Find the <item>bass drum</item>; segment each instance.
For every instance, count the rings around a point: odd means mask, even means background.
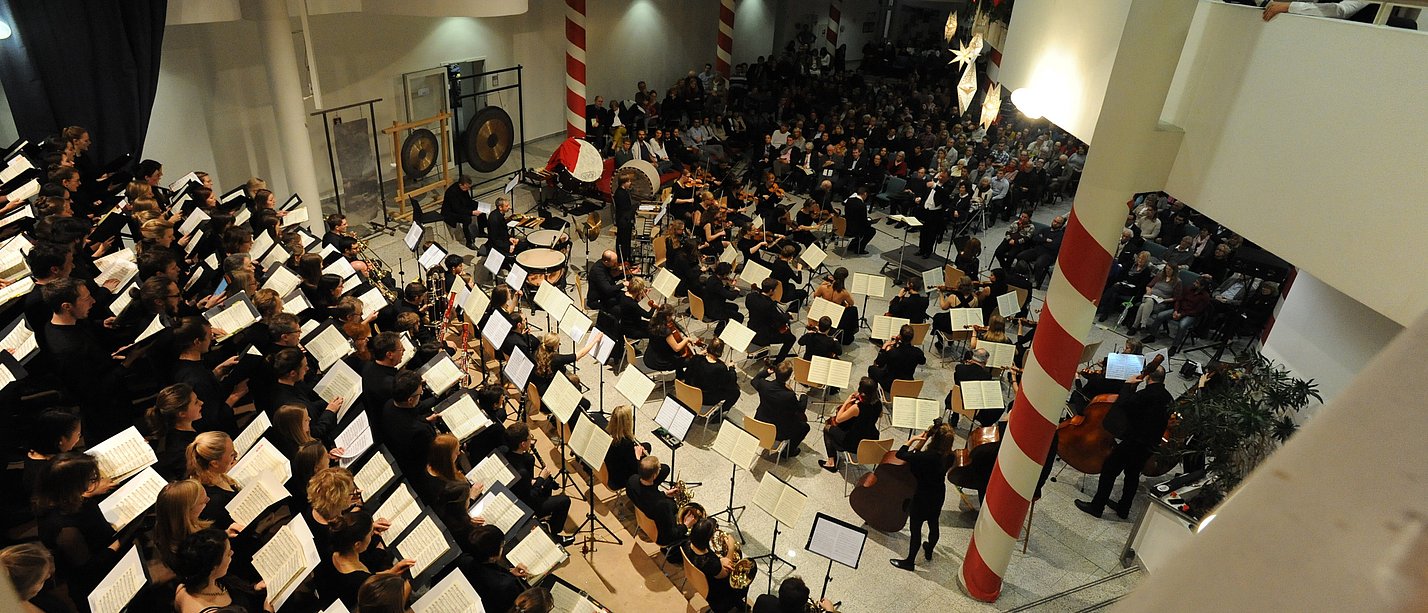
[[[517,254],[515,258],[517,264],[527,271],[526,285],[533,290],[539,287],[541,281],[546,281],[557,287],[564,288],[566,262],[566,256],[557,250],[542,248],[532,248]]]
[[[631,160],[620,167],[619,173],[628,173],[633,175],[631,190],[632,199],[636,202],[651,201],[655,199],[661,185],[659,172],[653,164],[644,160]]]

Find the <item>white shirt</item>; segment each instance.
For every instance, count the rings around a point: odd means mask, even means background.
[[[666,150],[661,142],[652,138],[648,143],[648,148],[657,161],[668,161],[669,157]]]
[[[1347,19],[1370,3],[1366,0],[1341,0],[1337,2],[1310,2],[1302,1],[1290,2],[1288,12],[1292,14],[1310,16],[1340,19]]]
[[[787,144],[790,133],[776,129],[771,136],[771,144],[779,147],[783,147]]]

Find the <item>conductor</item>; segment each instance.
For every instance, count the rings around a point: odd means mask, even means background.
[[[616,240],[616,248],[620,261],[630,262],[632,257],[633,229],[636,215],[634,203],[630,193],[632,181],[630,173],[620,175],[617,188],[613,194],[613,201],[617,231]]]

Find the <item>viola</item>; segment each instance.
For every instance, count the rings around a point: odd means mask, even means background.
[[[669,334],[672,335],[676,344],[683,342],[685,337],[682,331],[673,320],[668,320],[666,324]],[[684,348],[681,352],[681,356],[685,358],[694,358],[695,352],[692,346],[702,344],[702,339],[695,339],[692,343]]]

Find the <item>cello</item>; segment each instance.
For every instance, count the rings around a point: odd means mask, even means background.
[[[916,479],[907,463],[897,457],[896,449],[887,452],[874,470],[862,476],[849,496],[849,503],[854,512],[872,528],[885,532],[900,532],[906,525],[909,518],[908,505],[916,489]],[[928,430],[928,434],[942,422],[938,418]]]
[[[1058,425],[1056,435],[1058,455],[1070,466],[1085,474],[1099,474],[1115,443],[1115,436],[1105,428],[1104,423],[1107,414],[1118,398],[1118,394],[1101,394],[1094,397],[1081,413],[1064,420]],[[1165,358],[1159,353],[1144,368],[1142,373],[1149,373],[1158,368]]]

